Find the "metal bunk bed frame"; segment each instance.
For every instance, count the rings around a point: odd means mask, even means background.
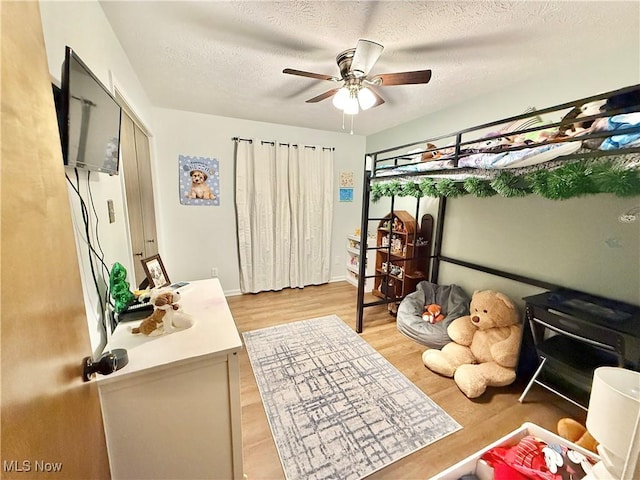
[[[369,218],[372,181],[379,169],[390,168],[388,162],[392,161],[392,167],[398,166],[399,162],[409,160],[406,154],[379,158],[386,154],[418,145],[423,145],[439,140],[455,137],[455,153],[453,159],[454,164],[457,168],[462,146],[477,143],[479,138],[463,142],[463,135],[481,131],[485,129],[536,116],[573,108],[577,108],[587,103],[608,98],[612,96],[638,91],[640,85],[635,85],[569,102],[461,130],[457,132],[378,151],[365,155],[361,226],[361,238],[367,238],[368,234],[369,222],[383,220],[383,218]],[[563,288],[559,285],[530,277],[442,255],[442,250],[447,201],[447,197],[440,195],[439,200],[432,254],[428,257],[430,261],[429,281],[437,284],[441,262],[454,264],[482,272],[549,290]],[[357,300],[356,333],[362,333],[364,325],[364,308],[397,302],[402,298],[389,297],[365,303],[365,284],[367,278],[383,277],[383,281],[388,281],[391,272],[378,273],[366,275],[366,261],[359,261]],[[563,156],[562,160],[597,157],[640,152],[640,147],[616,150],[588,152]],[[566,125],[572,121],[567,122],[563,121],[517,131],[510,134],[521,134]],[[583,117],[575,121],[587,121],[622,113],[627,110],[610,110],[599,114]],[[367,259],[367,251],[389,248],[376,246],[369,247],[366,241],[360,241],[360,259]],[[610,131],[592,132],[578,138],[582,140],[608,137],[612,135]],[[414,172],[401,174],[406,177],[417,176],[428,177],[434,174],[441,174],[447,170],[435,170],[428,172]],[[638,133],[640,127],[633,127],[619,131],[615,134]],[[492,136],[484,136],[483,141],[499,138],[506,134],[497,134]],[[420,198],[416,197],[416,220],[419,216]],[[517,146],[505,149],[505,151],[515,151],[526,147]],[[395,194],[391,198],[390,211],[394,212]],[[384,179],[393,180],[394,176],[385,176]],[[383,167],[378,166],[382,162],[387,162]],[[366,169],[370,161],[371,170]],[[576,141],[573,137],[566,141]]]

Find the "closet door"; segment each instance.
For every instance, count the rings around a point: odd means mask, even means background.
[[[138,286],[146,277],[140,260],[149,257],[158,253],[158,249],[150,161],[149,138],[123,109],[121,132],[121,143],[122,167],[124,175],[130,235],[132,244],[135,281]]]

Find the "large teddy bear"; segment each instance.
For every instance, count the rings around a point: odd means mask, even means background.
[[[508,297],[501,293],[490,290],[474,292],[470,305],[470,315],[457,318],[449,325],[447,332],[452,340],[440,350],[432,349],[427,350],[422,354],[423,364],[433,371],[448,377],[453,377],[460,390],[469,398],[475,398],[483,394],[488,386],[505,386],[511,384],[516,378],[515,372],[521,339],[521,329],[517,309]]]

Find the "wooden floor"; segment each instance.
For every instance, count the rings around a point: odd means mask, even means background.
[[[463,429],[416,452],[371,475],[370,479],[427,479],[528,421],[554,431],[559,418],[570,416],[584,422],[586,417],[583,411],[540,387],[534,385],[523,404],[517,400],[524,388],[524,382],[519,381],[508,387],[490,389],[478,399],[470,400],[459,391],[452,379],[442,377],[430,371],[422,364],[421,355],[425,348],[398,332],[394,318],[388,314],[385,305],[365,308],[365,325],[362,337],[460,424]],[[356,288],[347,282],[338,282],[326,285],[231,297],[227,299],[239,330],[243,332],[289,322],[335,314],[355,330],[356,304]],[[249,480],[284,478],[281,466],[247,354],[243,350],[240,360],[244,469]]]

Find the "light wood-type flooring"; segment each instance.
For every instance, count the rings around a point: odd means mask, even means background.
[[[452,379],[442,377],[430,371],[422,364],[421,355],[426,348],[402,335],[397,329],[395,318],[389,315],[385,305],[365,308],[365,325],[362,337],[460,424],[462,429],[398,461],[371,475],[369,479],[426,479],[464,458],[520,426],[523,422],[532,422],[555,432],[557,420],[569,416],[585,422],[585,412],[539,386],[534,386],[522,404],[517,401],[526,383],[520,380],[508,387],[490,389],[478,399],[470,400],[459,391]],[[284,323],[334,314],[355,330],[357,288],[346,282],[338,282],[325,285],[228,297],[228,303],[240,332],[248,331]],[[282,469],[246,351],[242,351],[240,362],[244,469],[249,480],[284,478]],[[367,295],[367,301],[375,299]]]

